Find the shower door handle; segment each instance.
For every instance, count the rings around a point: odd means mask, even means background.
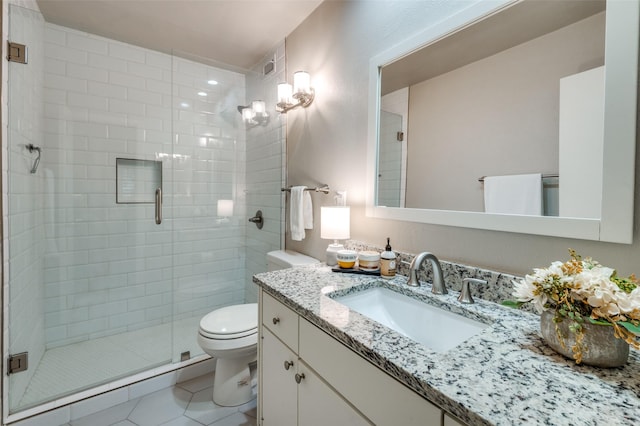
[[[162,221],[162,192],[161,188],[157,188],[155,192],[155,223],[159,225]]]

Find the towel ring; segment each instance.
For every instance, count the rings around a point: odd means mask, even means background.
[[[37,170],[41,157],[41,148],[33,145],[34,144],[29,144],[25,147],[30,151],[28,152],[32,153],[35,151],[38,153],[37,158],[36,158],[30,171],[31,174],[35,174]]]

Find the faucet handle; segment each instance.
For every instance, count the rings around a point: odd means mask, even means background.
[[[474,303],[470,290],[469,285],[470,283],[479,284],[483,284],[485,285],[489,283],[485,280],[470,278],[464,278],[462,288],[458,299],[461,303],[472,304]]]

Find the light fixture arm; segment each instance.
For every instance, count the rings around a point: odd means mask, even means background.
[[[278,102],[276,105],[276,111],[280,113],[286,113],[289,111],[298,107],[302,107],[306,108],[312,103],[315,97],[315,91],[313,88],[309,88],[309,93],[294,93],[293,98],[298,101],[296,103]]]

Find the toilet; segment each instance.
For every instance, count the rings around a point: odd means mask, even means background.
[[[213,402],[220,406],[236,406],[244,404],[252,400],[255,396],[255,367],[257,359],[258,313],[258,303],[249,303],[229,306],[217,309],[204,316],[200,322],[197,340],[200,347],[209,355],[217,360],[214,380],[213,395]],[[319,263],[317,259],[289,250],[279,250],[267,253],[267,268],[271,271],[304,265]]]

